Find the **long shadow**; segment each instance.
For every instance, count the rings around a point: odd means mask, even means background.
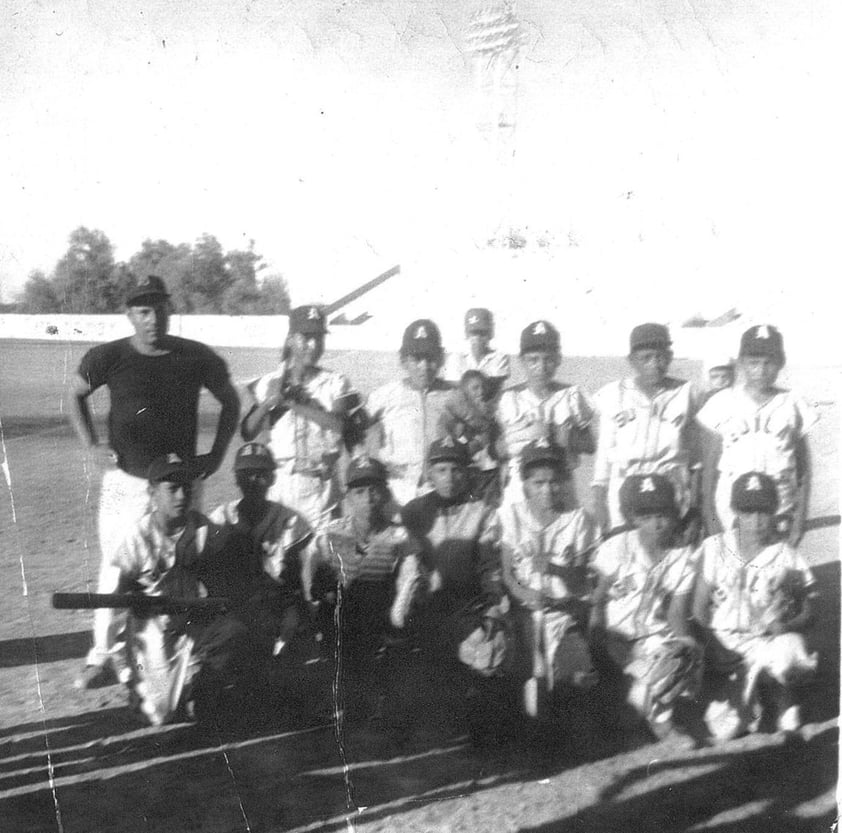
[[[820,593],[817,604],[817,622],[808,635],[808,648],[819,653],[819,666],[816,681],[805,690],[803,703],[805,720],[820,723],[839,715],[840,690],[840,600],[842,593],[840,586],[840,561],[833,561],[813,567]]]
[[[0,668],[9,668],[33,664],[37,661],[41,663],[55,662],[70,659],[76,659],[85,657],[90,646],[90,630],[43,636],[18,638],[0,641]]]
[[[781,744],[753,749],[702,755],[646,764],[630,771],[604,791],[599,802],[569,817],[538,826],[520,828],[520,833],[625,833],[630,830],[640,833],[677,833],[708,822],[704,829],[718,833],[758,833],[770,831],[786,831],[790,833],[826,833],[836,817],[836,810],[809,817],[796,813],[797,808],[821,796],[832,788],[837,781],[838,729],[829,728],[802,744]],[[653,788],[619,800],[615,797],[645,779],[655,781]],[[714,769],[676,783],[668,777],[675,770],[709,769],[713,764]],[[717,823],[716,818],[722,815],[731,816]]]

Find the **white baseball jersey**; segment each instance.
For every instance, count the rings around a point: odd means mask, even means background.
[[[285,558],[285,554],[290,547],[301,542],[311,534],[311,527],[300,514],[280,504],[272,503],[264,519],[254,529],[248,530],[256,539],[263,552],[262,562],[264,571],[277,582],[289,583],[294,587],[300,586],[300,576],[289,576],[285,573],[292,567]],[[219,506],[208,516],[214,524],[235,526],[240,522],[239,505],[240,501],[236,500]]]
[[[370,449],[370,453],[386,465],[390,476],[390,486],[397,501],[404,504],[426,490],[422,487],[427,449],[432,441],[442,435],[441,423],[454,389],[452,385],[437,378],[428,391],[414,390],[404,379],[378,387],[368,398],[367,408],[370,417],[379,424],[379,447]]]
[[[448,357],[442,376],[449,381],[459,382],[466,370],[477,370],[483,373],[486,377],[496,379],[507,379],[510,375],[510,361],[508,355],[491,349],[477,360],[471,352],[452,354]]]
[[[510,552],[514,580],[532,590],[542,591],[549,600],[582,599],[589,594],[588,567],[596,537],[596,531],[590,517],[581,509],[560,513],[554,521],[546,526],[542,525],[529,509],[526,503],[511,503],[498,510],[501,546]]]
[[[813,572],[799,553],[783,541],[768,546],[747,563],[740,557],[738,541],[734,529],[705,539],[698,553],[700,571],[710,591],[711,606],[709,626],[725,647],[744,653],[751,649],[751,643],[759,639],[766,627],[766,613],[771,608],[776,589],[782,580],[796,573],[802,580],[804,590],[807,595],[816,590],[816,582]]]
[[[599,576],[610,580],[605,607],[605,621],[607,630],[630,641],[648,640],[654,637],[659,641],[672,635],[667,618],[670,602],[674,597],[692,592],[698,562],[690,547],[670,549],[659,562],[654,560],[641,544],[636,529],[615,536],[602,543],[592,563]]]
[[[777,482],[780,503],[778,511],[782,513],[792,510],[797,483],[796,476],[796,448],[798,441],[808,433],[818,420],[818,415],[812,407],[798,396],[789,391],[776,388],[768,400],[759,406],[746,392],[742,385],[720,391],[709,399],[697,416],[699,424],[721,436],[722,452],[717,467],[720,473],[717,498],[717,511],[726,530],[732,525],[733,514],[730,508],[730,493],[733,482],[742,474],[752,471],[764,472]]]
[[[289,409],[269,429],[269,446],[278,465],[283,468],[290,464],[294,473],[311,473],[322,468],[326,458],[338,457],[341,450],[341,434],[327,429]],[[328,412],[333,412],[336,402],[351,392],[350,383],[344,375],[322,368],[317,368],[315,373],[303,386],[309,396],[317,402]],[[277,388],[282,381],[287,368],[283,361],[277,369],[256,380],[253,386],[253,394],[258,404],[262,404]]]
[[[669,477],[676,488],[676,496],[682,512],[687,509],[690,461],[692,451],[689,445],[687,434],[702,398],[691,383],[667,377],[664,388],[651,399],[638,387],[634,379],[628,378],[610,383],[598,391],[593,400],[599,415],[599,432],[593,479],[594,484],[608,487],[612,523],[618,524],[624,521],[619,509],[618,493],[624,479],[630,475],[658,473]]]

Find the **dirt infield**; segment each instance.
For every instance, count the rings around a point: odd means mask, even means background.
[[[155,730],[136,727],[119,686],[81,693],[71,686],[88,647],[89,613],[51,610],[51,592],[93,589],[98,563],[95,529],[96,483],[83,469],[81,456],[64,420],[60,393],[86,345],[46,345],[0,342],[0,416],[9,487],[0,506],[0,578],[5,589],[0,626],[0,833],[132,831],[401,831],[405,833],[455,833],[459,831],[729,831],[829,831],[836,817],[839,615],[838,527],[839,409],[831,391],[833,369],[793,368],[792,385],[821,405],[822,420],[812,437],[816,470],[810,517],[826,520],[806,535],[803,550],[824,589],[814,644],[822,653],[820,677],[805,699],[806,730],[800,743],[786,744],[775,734],[752,735],[718,748],[689,751],[670,741],[647,743],[637,735],[618,735],[585,707],[538,737],[522,733],[480,750],[469,745],[455,707],[434,683],[407,666],[407,681],[419,691],[417,731],[403,738],[357,714],[334,714],[329,663],[303,663],[310,645],[274,669],[276,685],[267,695],[265,721],[245,737],[200,736],[186,723]],[[330,355],[324,363],[347,372],[367,390],[394,373],[394,355]],[[611,359],[569,359],[561,375],[591,390],[622,371],[622,361]],[[276,351],[224,351],[238,380],[267,370],[276,359]],[[205,503],[211,507],[233,492],[230,461],[208,484]],[[677,370],[692,374],[697,367],[686,363]]]

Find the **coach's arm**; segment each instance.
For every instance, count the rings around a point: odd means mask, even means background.
[[[87,400],[94,390],[86,379],[75,373],[71,378],[66,399],[67,411],[71,425],[94,465],[98,467],[106,467],[114,464],[116,460],[114,452],[106,445],[100,443]]]
[[[212,394],[220,404],[221,408],[213,444],[211,450],[208,454],[198,455],[196,459],[197,466],[204,477],[208,477],[218,470],[223,460],[229,444],[237,428],[240,409],[239,395],[229,379],[223,384],[210,390]]]

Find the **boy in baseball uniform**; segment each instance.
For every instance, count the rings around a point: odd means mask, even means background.
[[[563,481],[570,477],[563,449],[544,437],[529,443],[522,449],[520,460],[523,497],[521,501],[504,504],[498,512],[504,584],[513,604],[512,613],[517,626],[519,654],[529,667],[522,670],[521,677],[537,680],[536,685],[524,684],[524,706],[527,714],[536,718],[541,710],[539,688],[549,693],[563,685],[586,689],[595,684],[597,678],[585,639],[592,586],[590,563],[596,541],[596,529],[583,509],[568,508],[564,503]]]
[[[735,386],[724,390],[711,397],[699,413],[698,422],[705,430],[706,447],[703,486],[703,504],[709,531],[730,529],[735,517],[730,505],[732,488],[736,477],[747,471],[759,471],[771,476],[778,488],[778,524],[782,533],[788,533],[793,544],[800,540],[808,505],[811,471],[807,435],[819,419],[815,411],[801,396],[777,386],[776,379],[785,362],[782,334],[772,325],[758,325],[746,330],[741,339],[738,360],[739,379]]]
[[[449,357],[442,375],[446,380],[456,383],[461,381],[466,371],[473,370],[481,372],[488,381],[490,400],[495,401],[510,374],[509,357],[491,348],[491,342],[494,337],[494,319],[490,310],[483,308],[472,308],[466,312],[464,322],[465,335],[469,348],[467,352],[453,354]]]
[[[693,601],[693,616],[705,629],[709,639],[708,652],[712,683],[708,691],[706,721],[713,738],[722,741],[756,729],[761,716],[762,690],[767,691],[767,704],[775,707],[778,729],[786,733],[796,732],[802,723],[795,687],[811,678],[817,668],[818,656],[807,652],[804,635],[815,621],[815,605],[818,594],[814,575],[802,557],[776,534],[774,519],[778,509],[779,487],[773,478],[762,472],[748,472],[736,477],[731,489],[731,508],[735,520],[729,529],[706,539],[699,552],[699,574]]]
[[[211,522],[244,538],[268,578],[264,602],[255,614],[255,619],[260,621],[259,634],[264,643],[268,642],[273,654],[277,654],[290,640],[298,627],[303,610],[301,553],[314,534],[303,516],[283,505],[269,500],[267,495],[276,478],[275,461],[269,449],[263,444],[251,442],[239,447],[234,460],[234,476],[242,497],[219,506],[208,516]]]
[[[276,465],[276,477],[267,497],[302,514],[313,528],[317,529],[337,514],[341,495],[337,466],[341,453],[345,418],[354,398],[348,379],[343,375],[320,366],[319,362],[324,352],[326,328],[324,313],[314,304],[292,309],[289,319],[289,329],[279,367],[248,385],[256,402],[242,420],[241,432],[245,440],[254,440],[264,431]]]
[[[523,498],[520,458],[522,450],[528,443],[541,438],[551,440],[566,450],[568,467],[572,470],[578,466],[580,453],[592,453],[590,429],[594,413],[588,400],[578,386],[556,381],[554,377],[561,362],[560,335],[549,321],[539,320],[528,325],[522,332],[520,340],[520,358],[526,373],[526,381],[503,392],[497,412],[502,432],[500,453],[507,461],[507,481],[503,501],[518,502]],[[572,492],[566,499],[566,505],[570,507],[576,504],[572,479],[564,484]]]
[[[670,479],[674,486],[680,515],[685,516],[695,499],[695,490],[690,472],[700,455],[692,423],[700,404],[700,397],[693,384],[667,375],[673,356],[669,331],[662,324],[646,323],[636,327],[631,331],[628,361],[633,371],[630,376],[607,385],[596,393],[594,402],[599,415],[599,430],[592,485],[592,512],[601,528],[606,531],[624,524],[618,494],[627,476],[641,474],[660,474]]]
[[[613,668],[621,672],[626,702],[637,719],[642,719],[657,737],[664,737],[671,729],[676,699],[689,699],[695,695],[700,684],[701,653],[690,631],[690,608],[697,566],[692,549],[674,545],[679,513],[673,482],[662,474],[630,475],[624,483],[619,497],[631,529],[613,536],[600,545],[593,562],[597,583],[590,619],[590,641]],[[678,673],[667,681],[660,676],[664,660],[675,656]]]
[[[430,319],[420,319],[411,323],[405,330],[399,355],[404,378],[382,386],[371,393],[366,405],[370,423],[367,440],[369,454],[384,463],[388,472],[391,490],[397,504],[404,505],[417,496],[431,490],[425,471],[425,456],[429,444],[442,434],[441,421],[454,390],[453,385],[439,378],[444,356],[439,328]]]

